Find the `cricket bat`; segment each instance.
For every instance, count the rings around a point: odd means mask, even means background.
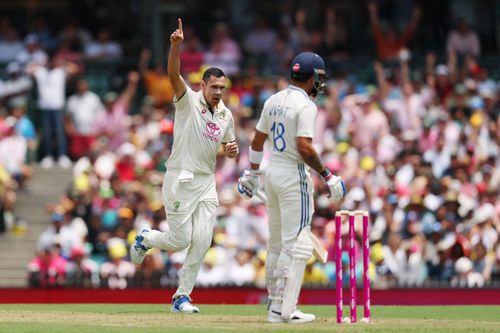
[[[310,233],[311,239],[313,246],[313,255],[317,258],[320,263],[325,264],[327,263],[328,256],[328,252],[323,246],[320,241],[314,234]],[[267,203],[267,198],[265,194],[260,189],[256,194],[256,195],[259,199],[265,203]]]

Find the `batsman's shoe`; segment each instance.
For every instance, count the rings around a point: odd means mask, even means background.
[[[190,297],[185,295],[175,297],[172,301],[171,313],[199,313],[199,309],[196,306],[192,305]]]
[[[290,319],[286,320],[285,320],[281,317],[281,313],[277,311],[271,310],[268,311],[268,322],[271,323],[304,323],[314,321],[317,317],[313,314],[308,314],[296,309],[296,310],[292,312]]]
[[[134,243],[131,245],[130,250],[130,256],[132,261],[136,264],[141,264],[143,261],[146,254],[146,253],[150,248],[148,247],[143,243],[144,239],[144,234],[151,231],[151,228],[146,224],[145,224],[141,226],[141,227],[138,234],[135,239]]]

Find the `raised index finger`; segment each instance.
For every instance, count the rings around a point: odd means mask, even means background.
[[[181,34],[182,32],[183,34],[183,27],[181,18],[178,18],[178,28]]]

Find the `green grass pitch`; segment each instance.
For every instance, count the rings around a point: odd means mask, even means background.
[[[0,306],[0,332],[16,333],[23,332],[52,333],[95,332],[99,333],[116,332],[124,333],[129,332],[239,332],[392,332],[500,332],[500,306],[372,306],[372,323],[343,324],[339,325],[335,323],[335,306],[301,306],[302,311],[309,311],[317,315],[317,319],[314,323],[300,324],[267,324],[265,314],[265,307],[261,305],[199,305],[201,314],[170,314],[168,305],[100,304],[59,304],[55,305],[37,304],[29,305],[5,304]],[[358,307],[358,319],[362,319],[362,308]],[[344,315],[348,316],[348,308],[344,309]]]

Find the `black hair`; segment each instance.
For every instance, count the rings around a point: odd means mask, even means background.
[[[312,75],[313,74],[296,73],[292,72],[290,75],[291,80],[295,82],[298,82],[303,83],[307,81]]]
[[[226,76],[224,73],[221,69],[215,67],[211,67],[204,71],[202,78],[206,84],[211,76],[215,76],[217,78],[224,77]]]

